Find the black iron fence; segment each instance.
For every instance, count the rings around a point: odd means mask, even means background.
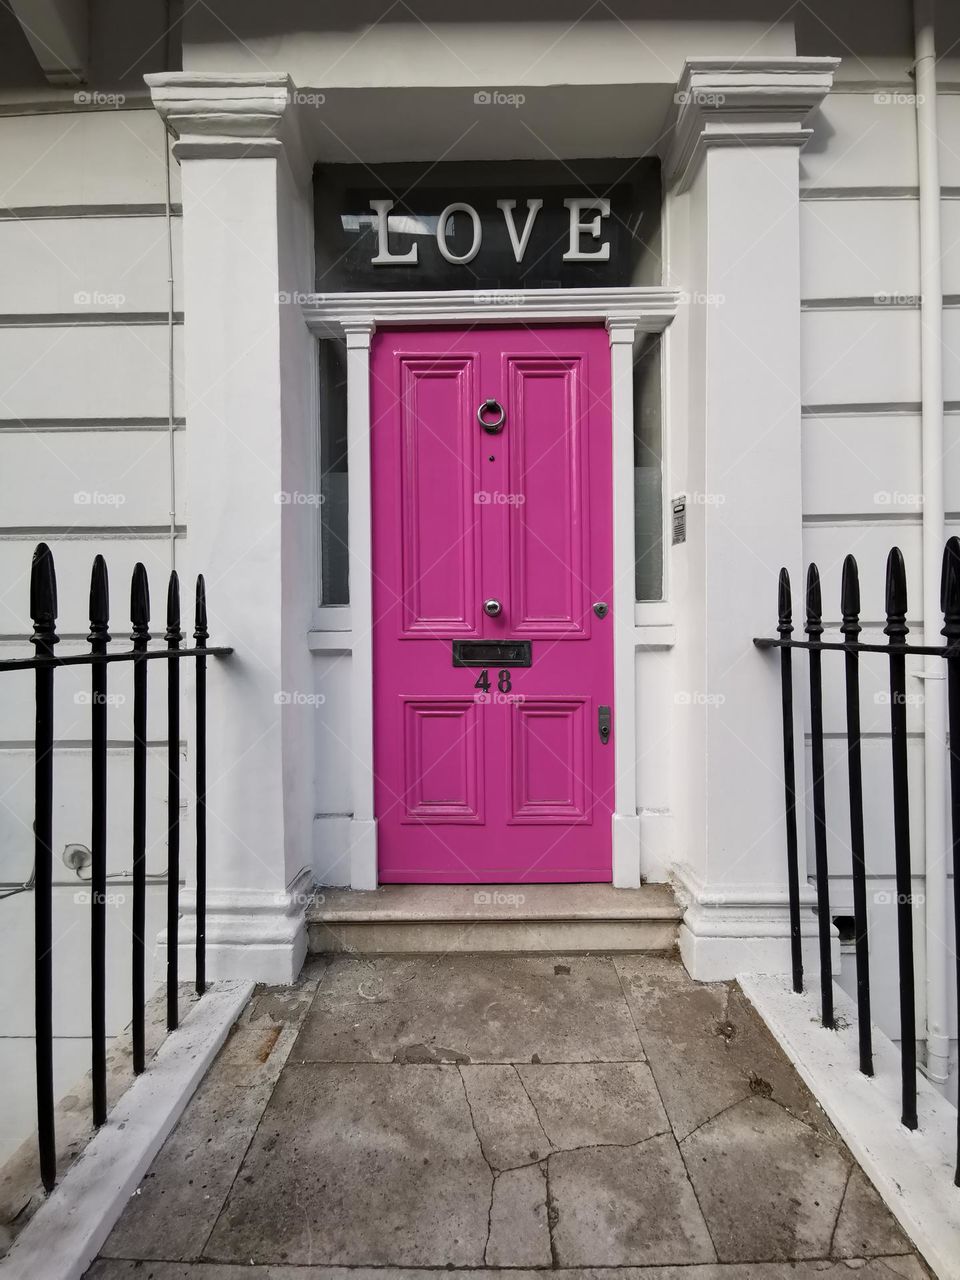
[[[30,883],[34,895],[36,1076],[38,1140],[41,1178],[47,1192],[56,1181],[53,1052],[54,953],[52,931],[53,888],[54,686],[56,669],[71,665],[90,668],[91,775],[90,920],[91,974],[90,1007],[93,1123],[100,1127],[107,1118],[106,1061],[106,983],[108,670],[111,663],[133,663],[132,984],[132,1030],[133,1070],[137,1075],[145,1069],[147,749],[148,661],[161,660],[167,664],[167,922],[166,1023],[171,1032],[178,1025],[178,938],[180,871],[180,662],[188,660],[195,663],[196,993],[205,991],[206,823],[206,658],[231,654],[231,648],[209,646],[204,577],[196,580],[193,648],[182,648],[179,580],[175,571],[169,575],[163,648],[151,648],[149,584],[145,567],[138,563],[133,571],[130,597],[131,649],[110,649],[108,571],[102,555],[95,558],[90,583],[89,652],[57,656],[57,587],[53,556],[42,542],[33,553],[29,601],[35,657],[0,660],[0,672],[31,670],[35,673],[34,871]]]
[[[888,662],[901,1045],[902,1124],[911,1130],[918,1127],[914,954],[907,743],[906,659],[913,655],[946,660],[950,797],[958,995],[960,991],[960,539],[953,537],[945,545],[941,575],[942,645],[908,643],[906,573],[901,549],[893,547],[887,559],[885,597],[887,644],[861,643],[859,573],[854,556],[846,556],[841,579],[841,641],[823,641],[821,586],[816,564],[808,567],[805,604],[805,640],[793,639],[792,597],[788,571],[783,567],[779,577],[778,638],[755,638],[757,647],[780,649],[788,885],[793,989],[803,991],[798,851],[792,651],[808,651],[813,821],[822,1025],[834,1027],[823,728],[822,653],[835,651],[844,653],[847,774],[849,800],[860,1071],[873,1075],[870,999],[870,975],[860,711],[860,654],[882,654]],[[958,1117],[958,1161],[955,1180],[960,1187],[960,1121]]]

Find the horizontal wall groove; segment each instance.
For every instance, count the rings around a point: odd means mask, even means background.
[[[140,111],[151,109],[153,104],[149,92],[139,86],[135,88],[96,91],[102,96],[122,97],[122,104],[100,101],[76,102],[76,94],[85,92],[79,88],[70,92],[70,96],[14,102],[0,104],[0,117],[24,117],[55,114],[72,115],[85,115],[105,113],[116,114],[127,111]]]
[[[53,742],[54,751],[71,752],[86,752],[91,750],[92,739],[58,739]],[[0,740],[0,752],[19,753],[26,750],[32,752],[35,748],[34,739],[22,739]],[[127,739],[107,739],[107,750],[112,751],[132,752],[135,744],[133,738]],[[167,747],[167,739],[146,739],[147,750]],[[187,747],[187,740],[181,740],[179,746],[184,752]]]
[[[94,311],[54,313],[26,313],[0,314],[0,328],[78,327],[103,326],[107,327],[166,326],[169,322],[169,312],[125,312],[119,309],[112,309],[108,311]],[[175,311],[173,315],[174,324],[183,325],[184,311]]]
[[[803,527],[843,526],[858,525],[866,527],[896,524],[903,525],[917,525],[921,522],[922,516],[921,510],[917,507],[909,510],[892,510],[886,511],[823,513],[804,514],[802,518]],[[950,520],[956,518],[947,513],[945,519]]]
[[[888,741],[891,737],[890,731],[874,730],[862,730],[860,735],[862,740],[881,741]],[[846,729],[836,731],[823,731],[823,741],[841,741],[846,742],[847,738]],[[906,735],[909,740],[922,740],[924,734],[919,730],[908,730]],[[807,743],[813,741],[811,732],[804,732],[804,738]]]
[[[904,311],[919,311],[919,295],[905,292],[891,292],[874,295],[826,297],[801,299],[801,311],[849,311],[853,310]],[[945,297],[943,305],[948,305]]]
[[[151,202],[131,202],[114,204],[89,204],[0,207],[0,221],[17,221],[98,218],[106,219],[132,217],[164,218],[166,214],[166,207],[163,203]],[[176,203],[171,205],[171,215],[182,217],[182,204]]]
[[[874,295],[826,297],[801,299],[801,311],[848,311],[855,310],[888,311],[920,311],[921,296],[919,292],[914,293],[904,291],[881,291]],[[942,304],[945,309],[952,309],[960,306],[960,294],[943,294]]]
[[[846,201],[911,200],[917,201],[919,197],[919,189],[915,186],[871,186],[855,187],[833,186],[809,186],[800,188],[800,197],[802,201],[837,200]]]
[[[16,541],[27,540],[87,541],[96,539],[113,540],[153,540],[168,539],[170,535],[170,525],[125,526],[121,525],[56,526],[46,525],[42,526],[0,526],[0,540]],[[178,538],[186,535],[186,525],[177,525],[174,530]]]
[[[801,404],[801,416],[805,418],[830,417],[918,416],[921,412],[920,402],[894,402],[861,402],[806,404]],[[944,413],[953,414],[960,412],[960,401],[947,400],[943,403]]]
[[[0,433],[71,432],[80,433],[110,431],[156,431],[165,432],[170,429],[170,420],[166,417],[155,417],[125,418],[44,418],[0,419]],[[174,417],[173,424],[175,430],[183,430],[186,425],[186,417]]]

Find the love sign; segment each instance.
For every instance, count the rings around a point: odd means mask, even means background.
[[[505,290],[552,287],[605,287],[644,282],[649,264],[650,282],[659,280],[660,173],[658,160],[627,161],[491,162],[318,167],[315,176],[317,291]]]
[[[563,261],[608,261],[610,256],[609,240],[601,240],[601,221],[610,216],[611,207],[609,198],[589,196],[562,199],[563,206],[568,211],[569,223],[568,245],[563,255]],[[437,250],[447,263],[467,265],[475,259],[482,248],[483,228],[477,209],[471,203],[454,201],[445,206],[437,218],[435,235]],[[377,251],[370,261],[376,266],[406,265],[415,266],[419,263],[419,246],[416,242],[405,251],[390,248],[390,213],[396,202],[391,199],[374,199],[369,202],[376,215]],[[528,198],[522,227],[518,227],[515,215],[518,201],[510,198],[500,198],[495,201],[496,208],[502,213],[506,230],[516,263],[522,263],[538,216],[544,204],[543,198]],[[466,218],[470,224],[470,244],[464,252],[455,253],[447,242],[448,230],[455,215]],[[585,219],[586,211],[593,211],[593,216]],[[585,242],[593,240],[593,247],[587,248]]]

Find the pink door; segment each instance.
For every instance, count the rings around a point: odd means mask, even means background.
[[[375,335],[372,357],[372,423],[375,796],[381,882],[487,882],[611,881],[611,812],[614,799],[611,467],[610,356],[603,327],[382,331]]]

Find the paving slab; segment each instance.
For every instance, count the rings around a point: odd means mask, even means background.
[[[209,1260],[260,1263],[447,1266],[482,1265],[487,1235],[492,1176],[473,1129],[462,1081],[456,1067],[355,1064],[308,1064],[284,1070],[204,1253]]]
[[[547,1184],[545,1168],[537,1164],[500,1173],[494,1181],[489,1224],[489,1235],[485,1251],[485,1263],[495,1267],[537,1266],[550,1267],[552,1259],[547,1207]]]
[[[461,1070],[473,1121],[485,1158],[494,1170],[503,1170],[531,1164],[542,1159],[553,1149],[546,1136],[515,1065],[511,1064],[464,1065]]]
[[[213,1065],[102,1248],[103,1256],[119,1258],[185,1260],[199,1257],[221,1211],[316,990],[323,967],[312,964],[296,988],[258,987]]]
[[[644,1056],[611,959],[591,956],[450,956],[440,957],[375,957],[363,960],[333,958],[292,1054],[294,1060],[321,1062],[431,1062],[632,1061]]]
[[[721,1262],[828,1258],[852,1160],[842,1148],[792,1116],[771,1099],[755,1097],[729,1108],[702,1126],[679,1145]]]
[[[549,1275],[557,1280],[899,1280],[925,1280],[928,1274],[914,1256],[894,1256],[880,1259],[825,1263],[704,1265],[627,1268],[554,1269]],[[140,1262],[98,1262],[88,1274],[89,1280],[435,1280],[436,1272],[411,1268],[353,1268],[314,1266],[257,1266],[202,1264],[154,1263],[147,1268]],[[491,1269],[452,1269],[444,1273],[466,1280],[544,1280],[543,1270]]]
[[[517,1070],[543,1129],[553,1147],[558,1150],[606,1144],[626,1145],[642,1141],[670,1129],[650,1068],[644,1063],[601,1063],[597,1064],[564,1064],[520,1065]]]
[[[754,1096],[770,1097],[827,1136],[836,1137],[831,1125],[751,1006],[732,983],[695,983],[677,961],[658,957],[624,957],[614,961],[674,1132],[679,1141],[723,1109]]]
[[[855,1166],[851,1171],[835,1230],[831,1252],[837,1258],[866,1257],[883,1254],[908,1253],[911,1246],[879,1194],[859,1167]]]
[[[715,1260],[716,1253],[672,1135],[665,1135],[631,1147],[599,1147],[555,1154],[548,1161],[549,1210],[553,1227],[554,1252],[559,1266],[635,1266],[657,1263],[695,1263]]]

